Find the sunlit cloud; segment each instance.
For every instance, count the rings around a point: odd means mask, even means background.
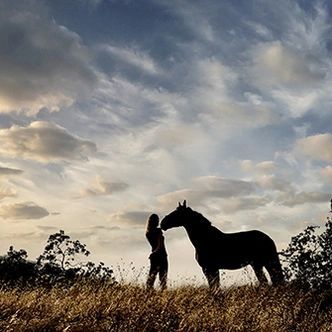
[[[0,155],[11,158],[25,158],[34,160],[42,163],[55,162],[63,160],[68,161],[77,160],[88,161],[88,156],[95,153],[97,149],[96,145],[91,141],[83,139],[71,134],[64,128],[52,123],[36,121],[25,127],[14,125],[9,129],[4,129],[0,130],[0,137],[3,143],[0,148]]]

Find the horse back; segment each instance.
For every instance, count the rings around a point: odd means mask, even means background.
[[[224,233],[212,226],[209,236],[200,246],[196,246],[196,258],[200,266],[213,265],[220,267],[218,268],[235,269],[245,266],[254,262],[261,262],[262,264],[269,260],[274,259],[277,254],[275,244],[271,237],[263,232],[256,230],[246,231],[234,233]]]

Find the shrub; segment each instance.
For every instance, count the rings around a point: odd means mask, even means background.
[[[294,237],[292,237],[291,241],[287,248],[281,252],[281,260],[284,264],[284,272],[287,280],[291,282],[307,288],[327,289],[331,287],[332,281],[332,220],[329,216],[325,225],[325,230],[320,234],[316,234],[316,231],[320,226],[308,226],[305,230]]]

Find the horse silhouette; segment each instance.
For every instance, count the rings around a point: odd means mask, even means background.
[[[266,284],[268,281],[263,271],[264,266],[269,274],[273,285],[282,283],[284,279],[280,262],[274,241],[266,234],[257,230],[233,233],[224,233],[212,225],[210,221],[201,214],[186,206],[186,201],[181,204],[175,210],[164,217],[161,222],[161,229],[166,230],[175,227],[183,226],[186,230],[189,238],[196,250],[196,259],[208,281],[209,285],[211,289],[218,289],[220,282],[219,269],[228,269],[230,270],[242,268],[248,265],[251,265],[260,283]]]

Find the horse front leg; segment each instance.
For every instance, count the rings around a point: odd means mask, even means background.
[[[203,268],[203,272],[207,279],[210,289],[214,292],[219,290],[220,288],[220,281],[219,270],[217,269],[207,268]]]

